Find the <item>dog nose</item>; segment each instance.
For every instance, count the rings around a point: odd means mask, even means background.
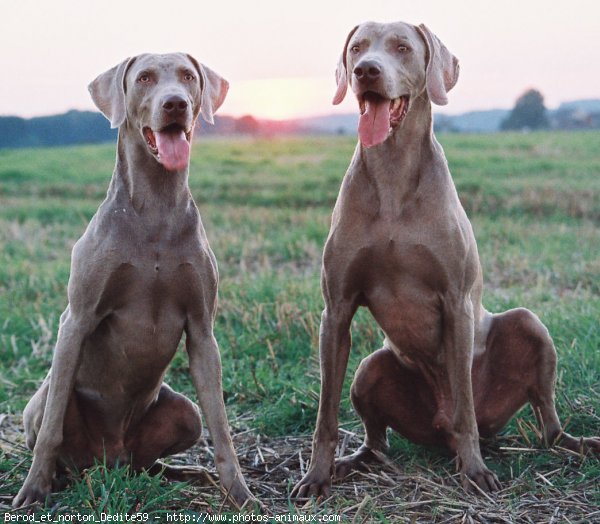
[[[381,74],[381,69],[380,65],[376,62],[372,61],[362,61],[356,66],[354,70],[354,74],[358,80],[376,80]]]
[[[183,114],[186,110],[188,106],[188,102],[180,96],[176,95],[172,95],[165,99],[162,105],[165,112],[169,115],[173,116],[177,116]]]

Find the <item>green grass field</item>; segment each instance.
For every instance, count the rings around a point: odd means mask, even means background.
[[[354,147],[353,138],[327,138],[200,140],[194,145],[190,183],[219,265],[221,279],[216,330],[224,367],[224,393],[237,447],[252,490],[275,512],[298,511],[287,500],[288,491],[308,459],[318,400],[319,382],[317,339],[322,301],[319,286],[320,259],[333,204]],[[551,331],[559,356],[557,399],[559,415],[572,434],[600,434],[600,157],[597,152],[599,133],[534,133],[530,134],[448,135],[440,136],[461,198],[474,226],[486,283],[484,306],[496,312],[520,305],[534,310]],[[19,415],[49,367],[59,317],[65,306],[71,248],[104,197],[114,164],[114,145],[0,151],[0,510],[5,511],[25,476],[32,455],[24,449]],[[466,495],[458,489],[451,457],[392,438],[391,463],[370,473],[358,474],[334,488],[335,496],[319,509],[359,521],[460,522],[468,517],[473,522],[548,522],[553,514],[558,522],[600,522],[600,513],[590,517],[589,508],[600,506],[598,459],[539,449],[530,408],[526,408],[484,452],[488,465],[497,472],[506,489],[489,500]],[[142,506],[155,515],[172,508],[217,512],[222,504],[217,489],[175,485],[146,476],[131,476],[122,469],[112,473],[98,466],[55,497],[53,511],[129,511]],[[363,431],[347,397],[354,369],[363,357],[381,346],[382,334],[365,310],[358,313],[353,325],[353,346],[340,417],[349,450],[359,443]],[[174,388],[195,398],[184,351],[177,352],[166,379]],[[204,445],[185,458],[214,468]],[[499,448],[528,448],[519,452]]]

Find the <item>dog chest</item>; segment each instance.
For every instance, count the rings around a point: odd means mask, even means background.
[[[336,252],[330,261],[326,256],[329,275],[336,266],[336,276],[331,278],[352,277],[343,279],[345,283],[343,294],[350,296],[356,295],[360,297],[360,303],[368,308],[385,333],[394,343],[412,353],[436,353],[439,349],[442,331],[442,308],[441,298],[447,286],[448,274],[436,254],[424,245],[394,237],[385,242],[378,241],[355,252],[353,256],[342,256]],[[348,266],[335,264],[343,259],[349,260]]]

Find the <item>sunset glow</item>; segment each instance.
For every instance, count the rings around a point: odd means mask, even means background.
[[[333,76],[329,79],[309,78],[277,78],[254,80],[249,80],[232,83],[228,97],[223,107],[223,112],[235,116],[241,116],[248,113],[250,109],[253,115],[260,118],[279,120],[311,116],[322,114],[324,109],[330,101],[335,87]]]
[[[230,82],[230,92],[219,114],[237,116],[250,114],[259,118],[281,119],[356,111],[356,101],[349,95],[341,106],[330,105],[335,88],[334,72],[349,31],[357,24],[366,20],[389,21],[401,19],[414,24],[425,23],[461,62],[459,82],[450,94],[448,106],[435,109],[452,114],[476,109],[509,108],[525,89],[535,87],[541,91],[549,108],[568,100],[599,97],[600,68],[595,67],[600,51],[600,1],[572,0],[568,8],[539,0],[507,0],[500,4],[470,0],[411,2],[345,0],[288,2],[284,8],[279,1],[212,3],[182,0],[178,5],[189,25],[166,24],[162,15],[165,5],[157,0],[108,1],[100,3],[63,0],[44,2],[4,2],[0,11],[0,68],[3,74],[0,114],[30,116],[60,113],[72,109],[95,110],[86,87],[98,74],[139,53],[185,51],[205,63]]]

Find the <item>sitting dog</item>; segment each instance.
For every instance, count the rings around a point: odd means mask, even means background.
[[[104,458],[108,464],[129,463],[134,470],[152,467],[159,458],[186,450],[199,439],[202,425],[197,406],[162,381],[184,331],[192,378],[215,448],[215,460],[223,486],[235,504],[242,506],[251,496],[243,478],[230,437],[221,386],[221,366],[218,347],[213,334],[218,279],[217,265],[187,183],[190,151],[195,122],[200,113],[209,123],[226,96],[229,83],[187,54],[143,55],[128,59],[98,77],[88,86],[95,104],[119,131],[116,164],[107,196],[74,248],[68,291],[68,306],[62,315],[50,372],[27,406],[23,415],[28,448],[33,449],[33,462],[28,475],[13,503],[16,507],[43,500],[49,495],[56,467],[85,468]]]
[[[556,353],[547,329],[533,313],[521,308],[493,315],[482,307],[482,272],[472,227],[460,203],[442,149],[433,134],[431,102],[443,106],[459,75],[458,61],[427,27],[400,23],[369,23],[357,26],[349,33],[337,70],[337,89],[333,104],[342,102],[349,83],[360,104],[359,143],[341,186],[323,256],[322,287],[325,303],[320,330],[321,394],[310,468],[291,495],[298,497],[329,494],[338,434],[338,410],[351,342],[350,323],[359,305],[368,308],[386,335],[383,347],[362,361],[352,384],[351,399],[367,431],[364,443],[357,452],[336,462],[335,473],[338,478],[370,461],[387,446],[387,426],[416,443],[446,446],[458,455],[463,487],[491,491],[499,488],[498,478],[485,465],[479,449],[479,435],[494,436],[527,401],[533,405],[548,444],[557,443],[572,450],[600,452],[600,438],[577,439],[563,432],[554,405]]]

